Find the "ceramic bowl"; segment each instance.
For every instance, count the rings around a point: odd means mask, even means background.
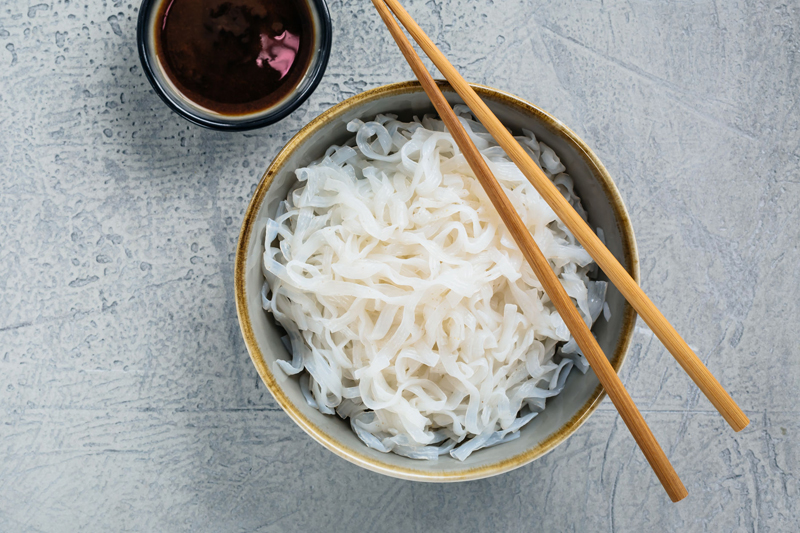
[[[267,109],[243,115],[224,115],[201,106],[186,97],[169,78],[156,52],[156,27],[159,22],[158,18],[162,5],[172,0],[142,0],[137,25],[137,46],[144,73],[156,93],[170,109],[192,123],[209,128],[224,131],[241,131],[255,129],[272,124],[286,117],[300,106],[314,91],[324,75],[330,54],[332,41],[332,22],[325,0],[303,0],[307,5],[314,31],[313,51],[309,65],[303,77],[292,91],[281,100]]]
[[[383,86],[352,97],[321,114],[290,140],[265,172],[249,204],[239,237],[235,269],[235,294],[240,325],[247,348],[260,377],[285,412],[314,439],[336,454],[359,466],[390,476],[419,481],[444,482],[478,479],[509,471],[541,457],[574,433],[595,410],[605,394],[593,372],[571,372],[562,393],[548,401],[546,409],[522,430],[520,438],[501,445],[476,451],[464,463],[445,455],[435,462],[420,461],[376,451],[365,446],[352,431],[348,422],[335,416],[325,415],[308,405],[302,396],[297,379],[273,372],[275,360],[290,358],[280,339],[282,334],[271,317],[262,310],[260,292],[264,281],[261,268],[266,223],[295,180],[294,171],[320,157],[328,146],[341,143],[354,135],[346,130],[346,124],[354,118],[369,119],[380,113],[395,113],[403,120],[433,112],[432,105],[417,82],[405,82]],[[492,88],[474,85],[475,89],[501,121],[517,134],[525,127],[556,151],[574,181],[576,189],[588,214],[590,226],[604,229],[607,246],[638,283],[639,265],[633,229],[619,193],[607,171],[589,147],[559,120],[520,98]],[[600,319],[592,330],[615,370],[619,371],[631,341],[636,314],[613,286],[609,286],[607,301],[612,314],[609,322]],[[450,104],[463,103],[459,96],[444,82],[440,86]]]

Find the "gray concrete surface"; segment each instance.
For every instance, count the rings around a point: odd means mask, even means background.
[[[354,467],[315,444],[282,413],[258,379],[241,341],[233,301],[233,255],[243,211],[261,174],[277,151],[301,126],[329,106],[370,87],[412,77],[367,0],[330,2],[335,29],[334,48],[327,76],[309,102],[280,124],[251,133],[227,134],[198,129],[169,112],[149,88],[135,50],[136,5],[127,1],[0,1],[0,531],[445,531],[797,531],[800,518],[798,393],[800,186],[798,131],[800,13],[796,3],[739,1],[630,2],[408,1],[407,6],[469,79],[520,94],[561,118],[594,148],[616,179],[631,212],[640,247],[644,287],[753,420],[748,429],[734,435],[641,321],[622,377],[691,493],[682,504],[670,503],[608,400],[579,432],[544,459],[501,477],[456,485],[427,485],[389,479]]]

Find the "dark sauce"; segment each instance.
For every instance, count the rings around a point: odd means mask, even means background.
[[[250,114],[272,107],[291,92],[300,82],[309,66],[313,50],[314,32],[307,0],[164,0],[159,9],[155,38],[157,55],[169,78],[185,97],[201,106],[221,114],[230,115]]]

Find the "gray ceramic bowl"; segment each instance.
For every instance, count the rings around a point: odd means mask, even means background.
[[[366,447],[351,430],[349,423],[334,416],[324,415],[306,403],[295,378],[277,378],[272,370],[276,359],[288,359],[289,355],[280,340],[281,333],[271,317],[262,310],[260,295],[263,279],[260,265],[263,252],[266,219],[276,212],[277,206],[295,180],[294,170],[320,157],[328,145],[341,143],[353,136],[344,127],[352,118],[368,119],[380,113],[394,112],[404,119],[434,111],[418,82],[404,82],[380,87],[352,97],[321,114],[289,141],[264,174],[253,196],[243,222],[238,244],[235,271],[235,291],[238,315],[246,346],[262,380],[286,413],[311,436],[334,453],[358,465],[383,474],[411,480],[442,482],[479,479],[511,470],[544,455],[574,432],[596,408],[604,394],[594,373],[572,372],[562,393],[548,401],[546,409],[522,430],[521,439],[475,452],[463,463],[445,455],[436,462],[419,461],[392,454],[384,454]],[[588,147],[561,122],[524,100],[495,89],[474,85],[475,89],[501,121],[516,133],[525,127],[554,149],[565,165],[588,213],[590,226],[603,228],[608,247],[638,283],[639,279],[638,255],[630,221],[618,191],[604,167]],[[610,322],[599,321],[592,330],[617,372],[620,368],[630,343],[635,317],[634,312],[615,288],[610,286],[607,299],[612,315]],[[450,104],[463,102],[448,84],[439,83]]]

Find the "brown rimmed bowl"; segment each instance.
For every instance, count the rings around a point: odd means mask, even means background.
[[[341,143],[354,135],[346,130],[346,124],[354,118],[369,119],[380,113],[395,113],[405,120],[434,111],[418,82],[402,82],[379,87],[354,96],[322,113],[292,138],[275,158],[258,185],[245,215],[238,242],[235,269],[235,293],[238,316],[245,343],[259,375],[278,403],[299,426],[326,448],[354,464],[385,475],[417,481],[448,482],[480,479],[512,470],[543,456],[574,433],[596,409],[605,394],[591,369],[585,376],[576,370],[571,373],[561,394],[548,400],[546,409],[521,431],[521,438],[473,453],[466,461],[460,462],[447,455],[434,462],[420,461],[376,451],[365,446],[352,431],[348,421],[321,413],[307,404],[301,393],[298,381],[273,371],[276,360],[290,358],[280,339],[282,334],[272,318],[261,307],[260,291],[264,281],[261,268],[266,223],[295,180],[294,171],[320,157],[328,146]],[[556,151],[575,182],[575,188],[588,214],[590,226],[604,229],[607,246],[638,283],[639,279],[639,262],[633,230],[620,194],[603,165],[586,144],[560,121],[533,105],[513,95],[486,86],[472,85],[501,121],[517,135],[525,127]],[[592,330],[615,370],[619,371],[631,341],[635,319],[634,311],[613,286],[609,286],[607,301],[612,313],[610,321],[598,320]],[[444,82],[439,83],[450,104],[463,103],[459,96]]]

